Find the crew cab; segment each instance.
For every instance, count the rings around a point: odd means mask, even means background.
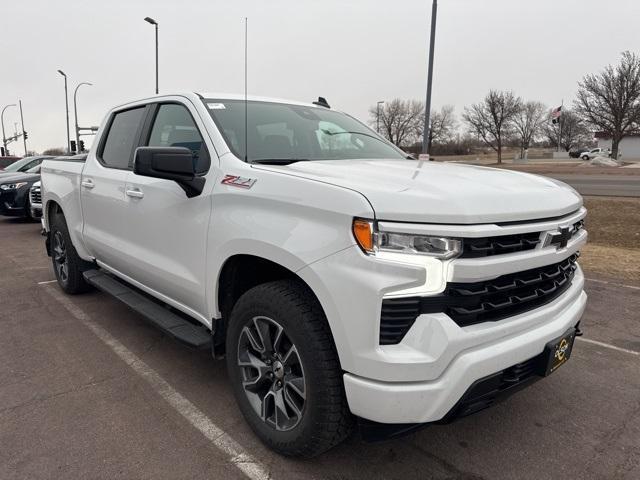
[[[86,161],[65,159],[45,160],[42,169],[43,223],[57,281],[65,293],[78,294],[93,286],[111,294],[176,339],[192,347],[211,349],[215,358],[225,358],[238,407],[257,436],[279,453],[307,457],[319,454],[345,439],[357,425],[365,438],[374,439],[402,434],[429,423],[450,421],[490,406],[495,400],[554,372],[568,360],[587,300],[578,255],[587,238],[582,197],[570,187],[553,179],[508,170],[414,160],[353,117],[330,108],[324,98],[312,103],[205,93],[183,93],[146,98],[113,108],[105,118]]]

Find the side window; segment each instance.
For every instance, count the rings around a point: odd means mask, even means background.
[[[190,149],[194,156],[194,164],[196,172],[200,174],[204,174],[209,170],[210,164],[210,158],[202,137],[191,115],[185,106],[177,104],[164,104],[160,105],[155,118],[147,146],[176,147],[184,147]]]
[[[139,127],[145,111],[145,107],[141,107],[117,113],[113,117],[100,157],[101,161],[108,167],[114,168],[125,169],[129,168],[129,163],[137,137]]]

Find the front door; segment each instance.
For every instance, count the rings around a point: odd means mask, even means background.
[[[184,190],[175,181],[139,176],[132,171],[128,173],[125,188],[125,220],[128,226],[126,249],[129,257],[128,274],[141,283],[166,297],[184,311],[206,315],[205,286],[206,243],[211,207],[211,192],[213,182],[208,181],[203,192],[196,197],[188,198]],[[149,125],[145,144],[149,146],[186,147],[193,152],[196,169],[199,175],[206,175],[211,165],[209,151],[201,133],[204,129],[194,120],[199,118],[197,112],[180,103],[165,103],[154,106],[150,114],[153,118]]]

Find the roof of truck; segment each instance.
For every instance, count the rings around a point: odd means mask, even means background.
[[[160,99],[172,96],[180,96],[190,98],[196,96],[204,99],[219,100],[244,100],[244,94],[238,94],[218,92],[208,92],[178,91],[176,92],[169,92],[136,99],[124,103],[115,108],[117,108],[144,101],[151,101],[155,99]],[[247,100],[251,101],[268,102],[288,104],[318,108],[322,108],[310,102],[303,102],[287,99],[251,95],[247,95]]]

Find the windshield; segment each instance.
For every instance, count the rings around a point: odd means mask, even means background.
[[[29,164],[29,163],[34,161],[34,157],[27,157],[16,161],[8,166],[3,170],[6,172],[16,172],[25,170],[21,167],[24,167]]]
[[[280,159],[305,160],[380,159],[406,158],[403,152],[380,137],[373,131],[350,116],[321,107],[311,107],[269,102],[251,101],[247,102],[247,146],[245,150],[245,102],[241,100],[228,100],[208,99],[204,101],[214,121],[223,135],[230,149],[238,158],[253,161]]]

